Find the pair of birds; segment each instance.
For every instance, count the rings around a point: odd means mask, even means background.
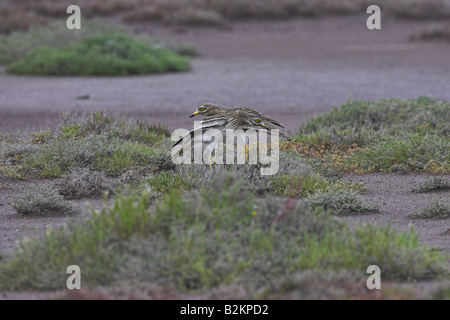
[[[199,105],[198,109],[189,117],[193,117],[198,115],[207,117],[200,122],[201,129],[203,133],[209,129],[217,129],[221,131],[228,129],[241,129],[246,130],[251,129],[255,130],[262,129],[269,130],[276,129],[278,127],[284,128],[282,124],[279,121],[250,108],[241,106],[239,107],[227,107],[210,103]],[[280,132],[280,136],[284,139],[289,141],[293,139]],[[195,130],[200,130],[199,125],[189,132],[192,138]],[[184,139],[181,139],[173,145],[177,145]]]

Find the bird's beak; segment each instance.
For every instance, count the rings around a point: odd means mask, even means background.
[[[189,118],[191,118],[197,115],[198,113],[198,111],[195,111],[194,113],[189,116]]]
[[[263,123],[261,123],[261,126],[267,129],[266,125]]]

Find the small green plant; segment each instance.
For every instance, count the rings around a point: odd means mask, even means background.
[[[166,193],[174,189],[187,190],[191,188],[180,176],[175,173],[171,171],[161,172],[141,181],[144,185],[150,187],[154,191],[158,193]]]
[[[400,135],[386,137],[376,141],[367,148],[351,156],[349,161],[354,161],[360,165],[363,169],[370,171],[392,172],[401,171],[405,172],[414,171],[422,171],[427,170],[436,173],[444,173],[450,171],[450,153],[448,153],[448,147],[450,140],[449,136],[443,136],[431,134],[409,133],[405,133]],[[434,167],[429,164],[436,163],[439,164]]]
[[[450,215],[450,205],[442,200],[435,198],[430,201],[430,202],[429,206],[410,215],[407,217],[414,219],[445,219],[449,217]]]
[[[81,169],[76,169],[65,175],[60,182],[56,183],[56,187],[61,195],[62,195],[67,199],[77,199],[89,197],[99,197],[105,192],[111,193],[115,190],[114,182],[108,180],[105,173],[93,171],[83,168]]]
[[[53,137],[53,132],[47,130],[45,131],[33,132],[30,134],[32,139],[31,138],[31,142],[35,144],[39,144],[47,142]]]
[[[38,187],[32,187],[27,189],[10,204],[17,212],[26,215],[38,215],[61,214],[73,214],[75,211],[70,202],[67,202],[58,192],[58,190],[53,187],[45,186],[40,186]]]
[[[189,61],[173,52],[163,48],[150,45],[127,35],[116,34],[100,35],[84,39],[77,43],[73,43],[63,48],[39,48],[29,53],[19,60],[7,66],[6,71],[10,73],[34,75],[51,75],[116,76],[145,74],[182,71],[188,71],[190,67]]]
[[[272,183],[272,185],[270,189],[273,193],[293,197],[303,197],[320,192],[326,192],[334,190],[361,191],[365,189],[365,185],[359,184],[345,183],[339,180],[335,180],[329,179],[315,173],[306,175],[300,172],[291,175],[285,174],[280,174],[269,178]]]
[[[41,47],[56,47],[63,48],[72,43],[80,41],[86,38],[99,35],[116,34],[127,34],[128,32],[125,28],[115,25],[109,24],[99,19],[87,20],[83,20],[83,28],[74,32],[67,32],[66,20],[56,20],[44,25],[35,25],[26,31],[14,32],[8,35],[0,36],[0,65],[7,65],[22,58],[27,54]]]
[[[433,179],[429,180],[426,181],[420,184],[417,188],[413,189],[414,192],[423,193],[434,191],[446,190],[450,189],[450,182],[449,180],[444,178],[445,177],[434,177]]]
[[[328,210],[331,214],[338,215],[349,215],[354,214],[374,212],[378,211],[378,208],[376,204],[366,204],[361,201],[357,197],[356,193],[351,191],[345,190],[334,190],[336,191],[324,192],[319,192],[312,195],[303,201],[307,205],[314,208],[320,207]]]

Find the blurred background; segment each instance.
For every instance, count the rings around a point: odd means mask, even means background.
[[[98,0],[94,1],[2,0],[0,5],[0,131],[41,130],[54,125],[61,111],[79,112],[105,110],[154,123],[166,123],[172,129],[180,127],[189,128],[193,122],[188,117],[200,103],[211,102],[230,106],[242,105],[258,109],[284,122],[288,130],[294,132],[314,114],[326,111],[351,99],[414,98],[426,96],[450,100],[450,0],[341,0],[265,0]],[[366,29],[367,7],[375,3],[381,7],[381,30]],[[66,29],[67,7],[73,3],[81,8],[81,30]]]

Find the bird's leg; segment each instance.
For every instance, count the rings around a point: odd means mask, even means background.
[[[212,152],[211,152],[209,153],[208,154],[208,164],[210,169],[212,170],[212,164],[213,162],[211,161],[213,157],[212,154]]]
[[[249,148],[247,144],[245,144],[245,162],[247,162],[249,158]]]
[[[212,164],[213,164],[215,168],[216,164],[216,157],[217,155],[216,150],[215,148],[213,152],[214,152],[213,160]]]
[[[208,154],[208,161],[210,169],[212,169],[213,165],[215,166],[216,164],[216,149],[215,150],[214,148],[212,152]],[[214,152],[214,156],[213,154]]]

